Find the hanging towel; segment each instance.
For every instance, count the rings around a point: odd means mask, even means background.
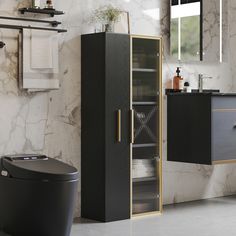
[[[31,30],[31,68],[34,69],[52,69],[53,67],[53,43],[52,39],[55,34],[54,33],[54,32],[41,31],[37,30]]]
[[[21,88],[26,89],[29,91],[45,91],[55,89],[59,89],[58,66],[58,36],[57,32],[37,30],[27,29],[23,29],[23,31],[20,44],[21,52],[19,55],[21,60],[20,77],[20,82]]]

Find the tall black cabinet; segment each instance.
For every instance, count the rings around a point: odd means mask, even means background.
[[[130,82],[129,78],[130,74],[130,40],[128,35],[105,33],[97,33],[99,34],[82,35],[82,109],[82,158],[81,169],[82,173],[81,186],[82,192],[81,213],[82,217],[103,221],[110,221],[130,218],[130,165],[129,128],[130,88]]]
[[[82,115],[81,160],[81,213],[82,217],[106,222],[127,219],[133,216],[154,213],[160,213],[162,209],[162,171],[161,167],[162,121],[161,66],[162,45],[160,38],[110,33],[98,33],[94,34],[83,35],[81,41],[82,59],[82,106],[81,111]]]

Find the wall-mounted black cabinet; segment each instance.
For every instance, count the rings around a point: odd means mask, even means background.
[[[167,157],[168,161],[184,162],[189,163],[204,164],[209,165],[236,162],[236,96],[231,94],[207,94],[201,93],[189,94],[187,93],[183,94],[169,94],[167,97],[168,100],[167,111],[168,120],[167,125],[167,141],[168,139]]]
[[[157,212],[161,211],[161,130],[160,126],[161,118],[161,95],[160,91],[161,75],[161,40],[157,38],[150,38],[111,33],[99,33],[95,34],[82,35],[81,49],[82,53],[82,106],[81,110],[82,116],[82,128],[81,147],[82,151],[81,164],[81,217],[107,222],[117,220],[127,219],[136,214],[143,213]]]

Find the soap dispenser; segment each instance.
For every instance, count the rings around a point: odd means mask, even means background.
[[[183,79],[180,75],[180,67],[177,67],[176,72],[176,76],[174,76],[173,81],[173,89],[176,90],[182,90],[183,88]]]

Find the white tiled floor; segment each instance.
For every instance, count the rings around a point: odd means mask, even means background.
[[[206,200],[167,206],[164,208],[164,212],[162,216],[155,216],[142,218],[109,223],[88,222],[83,220],[79,223],[75,223],[72,228],[71,236],[223,236],[221,235],[230,236],[236,236],[236,196],[229,196],[231,197],[218,198]]]

